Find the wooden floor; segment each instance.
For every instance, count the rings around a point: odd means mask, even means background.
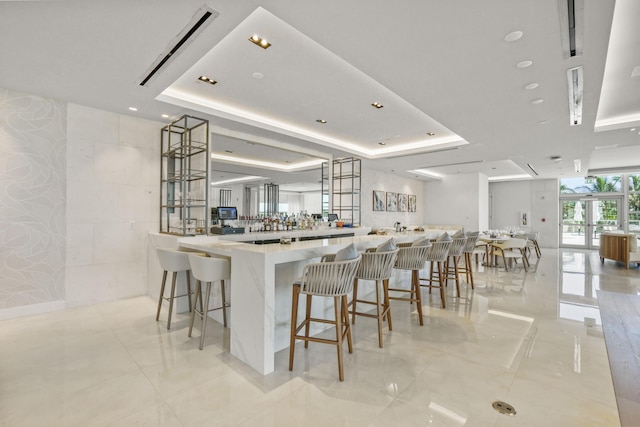
[[[598,300],[614,388],[620,417],[621,426],[640,426],[640,296],[631,294],[602,291],[598,291]]]

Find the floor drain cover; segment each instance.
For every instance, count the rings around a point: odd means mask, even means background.
[[[516,414],[516,412],[515,408],[511,405],[505,402],[500,401],[496,401],[492,403],[492,405],[493,409],[502,414],[508,415],[512,416]]]

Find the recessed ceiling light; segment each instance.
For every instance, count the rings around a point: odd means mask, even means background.
[[[531,84],[527,84],[524,88],[527,90],[531,90],[536,88],[540,85],[537,83],[529,83]]]
[[[264,75],[262,73],[258,72],[254,72],[252,75],[253,78],[256,79],[263,79]]]
[[[139,110],[135,107],[129,107],[128,109],[131,111],[137,111]]]
[[[318,119],[315,121],[322,124],[326,124],[327,122],[327,121],[322,119]]]
[[[247,39],[256,45],[264,49],[266,49],[272,45],[265,39],[264,39],[256,34]]]
[[[375,103],[370,104],[374,107],[378,109],[383,108],[383,105],[377,102],[373,102]]]
[[[536,99],[535,99],[530,102],[533,104],[540,104],[544,102],[544,100],[540,98]]]
[[[384,146],[386,145],[386,143],[381,141],[381,142],[378,143],[379,145]]]
[[[504,37],[504,40],[508,42],[512,42],[518,40],[523,36],[523,32],[518,30],[519,31],[514,31],[508,34]]]
[[[427,135],[430,136],[434,136],[437,135],[433,132],[428,132]]]
[[[227,153],[233,153],[233,151],[231,150],[223,150]]]
[[[636,128],[631,128],[630,131],[632,132],[636,131]]]
[[[199,77],[198,80],[214,85],[218,82],[208,77],[202,75],[202,76]]]
[[[549,122],[544,120],[542,121],[540,121],[539,124],[541,125],[545,125]]]
[[[516,66],[521,69],[524,68],[526,68],[532,65],[533,63],[533,61],[529,60],[526,60],[519,62]]]
[[[169,115],[167,114],[162,114],[162,116],[160,117],[165,118],[169,118]]]

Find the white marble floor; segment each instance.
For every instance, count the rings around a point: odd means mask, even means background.
[[[598,320],[596,289],[633,293],[640,291],[640,273],[637,268],[627,271],[609,260],[602,267],[595,252],[543,249],[543,256],[530,272],[478,268],[475,292],[463,285],[463,299],[455,299],[449,285],[447,310],[441,310],[436,292],[430,300],[425,290],[424,327],[418,325],[415,311],[407,303],[393,302],[394,331],[385,331],[385,349],[378,349],[374,319],[359,318],[355,324],[355,353],[345,356],[345,382],[338,382],[334,347],[312,343],[306,351],[299,343],[293,372],[288,372],[288,351],[277,353],[275,373],[262,377],[229,354],[229,332],[215,322],[209,322],[204,351],[198,351],[198,332],[187,339],[187,315],[177,315],[171,331],[167,331],[164,322],[155,323],[155,301],[142,297],[48,314],[0,322],[0,426],[21,426],[381,426],[616,426],[619,422],[601,326],[585,327],[584,317]],[[514,405],[516,416],[499,415],[491,405],[496,399]]]

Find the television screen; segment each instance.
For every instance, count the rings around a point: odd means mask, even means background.
[[[236,207],[218,207],[217,209],[218,219],[223,220],[236,220],[237,218],[237,211]]]

